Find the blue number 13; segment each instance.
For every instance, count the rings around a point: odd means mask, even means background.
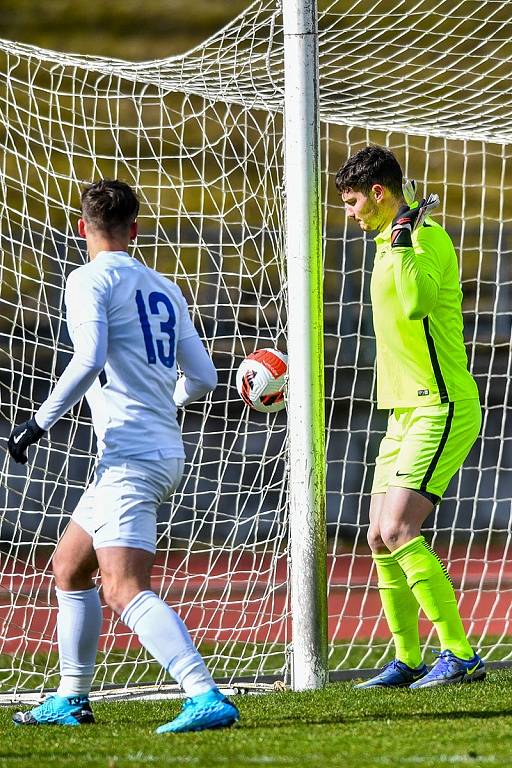
[[[135,297],[149,364],[156,364],[157,360],[157,356],[164,366],[172,369],[175,359],[175,330],[176,318],[173,306],[168,296],[160,292],[151,292],[148,297],[149,309],[152,315],[160,315],[159,305],[163,304],[168,314],[167,320],[160,322],[160,331],[169,336],[169,347],[168,354],[165,354],[163,341],[160,339],[156,339],[156,350],[145,302],[140,290],[137,290]]]

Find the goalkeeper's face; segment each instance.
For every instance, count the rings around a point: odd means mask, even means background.
[[[373,187],[368,196],[363,193],[364,192],[349,189],[341,193],[341,199],[344,204],[347,217],[355,221],[363,231],[372,231],[381,229],[383,222],[383,212],[382,207],[379,203],[379,197],[375,195]]]

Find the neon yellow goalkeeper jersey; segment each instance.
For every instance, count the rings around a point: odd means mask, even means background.
[[[457,257],[450,237],[442,227],[429,218],[412,236],[413,247],[391,248],[391,225],[374,239],[377,247],[371,282],[371,295],[377,351],[377,395],[378,407],[388,409],[424,406],[478,397],[477,385],[469,372],[463,337],[463,324],[461,307],[462,293],[459,281]]]

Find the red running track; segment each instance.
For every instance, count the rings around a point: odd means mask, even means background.
[[[191,553],[175,571],[165,573],[162,559],[155,564],[153,587],[157,590],[163,585],[165,599],[178,610],[197,640],[264,643],[269,642],[288,642],[290,638],[290,619],[286,610],[288,582],[285,555],[274,564],[269,556],[256,554],[217,553],[212,564],[205,553]],[[0,581],[0,654],[55,650],[55,631],[56,609],[52,578],[43,562],[34,565],[9,559],[3,565]],[[511,631],[512,563],[504,562],[502,551],[487,553],[473,548],[469,560],[465,549],[451,555],[447,566],[457,589],[463,588],[460,612],[471,635],[508,635]],[[327,560],[330,585],[328,630],[330,639],[338,642],[390,637],[381,612],[371,559],[367,554],[341,553]],[[137,642],[122,623],[114,629],[115,620],[111,612],[106,608],[103,629],[103,649],[137,647]],[[426,621],[420,621],[420,632],[426,636],[430,627]]]

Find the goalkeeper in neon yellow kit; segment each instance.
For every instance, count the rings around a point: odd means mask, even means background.
[[[467,368],[467,358],[463,340],[462,299],[456,254],[448,233],[428,215],[439,201],[435,194],[419,203],[413,201],[414,186],[403,183],[401,167],[389,149],[369,145],[352,156],[337,173],[336,184],[348,217],[357,222],[363,231],[376,231],[376,253],[370,286],[377,353],[377,385],[378,407],[390,411],[387,431],[380,446],[372,489],[368,539],[378,576],[378,585],[384,611],[396,648],[396,657],[380,674],[357,687],[424,687],[485,679],[485,664],[469,645],[459,613],[454,590],[446,569],[421,534],[421,526],[464,461],[478,435],[481,424],[481,411],[476,384]],[[419,607],[433,624],[439,637],[441,651],[430,671],[421,658],[418,624]]]

